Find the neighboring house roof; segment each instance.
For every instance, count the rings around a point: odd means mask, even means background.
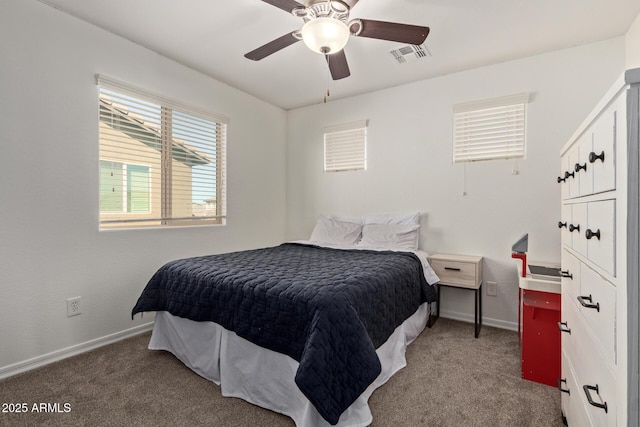
[[[138,116],[129,112],[126,108],[116,104],[106,97],[100,96],[100,120],[107,125],[114,128],[113,123],[106,119],[109,115],[114,116],[124,125],[116,126],[118,130],[154,149],[161,151],[161,141],[160,132],[152,123],[147,123]],[[174,138],[172,144],[172,156],[174,160],[179,161],[191,167],[199,165],[204,165],[209,164],[213,161],[206,155],[199,152],[185,143]]]

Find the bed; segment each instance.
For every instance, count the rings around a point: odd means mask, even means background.
[[[149,348],[171,352],[195,372],[220,385],[223,395],[236,397],[289,416],[300,426],[365,426],[372,421],[367,401],[372,392],[405,365],[404,349],[424,329],[429,313],[429,304],[437,299],[432,285],[438,280],[427,261],[427,254],[417,250],[417,226],[404,224],[368,225],[333,219],[320,218],[309,241],[289,242],[273,247],[171,261],[160,268],[146,286],[132,312],[156,311],[156,319]]]

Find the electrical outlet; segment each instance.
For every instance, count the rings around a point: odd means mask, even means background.
[[[81,297],[73,297],[75,298],[70,298],[66,300],[67,304],[67,317],[70,317],[75,316],[81,314],[81,307],[80,305],[81,301]]]
[[[497,296],[497,282],[493,282],[489,281],[487,283],[487,291],[486,289],[487,296]]]

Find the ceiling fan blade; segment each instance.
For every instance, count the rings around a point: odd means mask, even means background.
[[[350,72],[344,50],[341,50],[333,54],[326,55],[326,57],[333,80],[339,80],[350,76]]]
[[[358,3],[358,0],[340,0],[344,3],[348,5],[350,10]]]
[[[293,32],[284,35],[244,55],[247,58],[256,61],[258,61],[274,53],[301,40],[295,37]]]
[[[293,9],[298,8],[304,8],[305,6],[301,4],[294,0],[261,0],[266,3],[270,4],[283,10],[287,12],[291,12]]]
[[[429,27],[411,25],[389,22],[364,19],[355,19],[349,23],[349,28],[352,34],[356,36],[372,38],[398,42],[416,45],[420,45],[424,42],[430,31]]]

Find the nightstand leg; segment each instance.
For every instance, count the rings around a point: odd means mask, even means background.
[[[434,285],[436,292],[437,296],[436,307],[436,313],[437,314],[433,315],[430,310],[429,318],[427,323],[427,327],[430,328],[434,325],[437,320],[438,320],[440,312],[440,286],[437,284]]]
[[[437,299],[436,316],[438,319],[440,315],[440,304],[441,296],[440,298],[441,290],[440,285],[438,284],[436,284]]]
[[[474,314],[475,320],[475,338],[478,338],[481,326],[482,326],[482,284],[481,282],[479,288],[475,290],[476,295],[475,296],[475,316]]]

